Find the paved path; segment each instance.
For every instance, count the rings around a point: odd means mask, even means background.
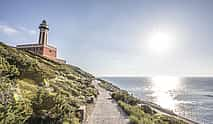
[[[89,116],[86,122],[86,124],[128,124],[128,118],[124,112],[120,109],[115,101],[111,99],[109,92],[102,88],[97,85],[98,81],[95,81],[93,82],[96,88],[98,88],[100,94],[99,95],[95,104],[94,110],[93,111],[91,115],[92,116]]]

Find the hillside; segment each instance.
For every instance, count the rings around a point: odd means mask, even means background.
[[[84,71],[77,67],[70,65],[64,64],[60,64],[42,57],[33,54],[29,52],[22,51],[15,48],[10,47],[0,42],[0,123],[11,124],[17,124],[24,123],[28,124],[41,123],[65,123],[79,123],[79,117],[76,111],[81,105],[85,105],[88,97],[91,96],[97,96],[97,90],[91,84],[91,82],[94,77],[90,74]]]

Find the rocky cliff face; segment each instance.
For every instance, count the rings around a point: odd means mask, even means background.
[[[76,111],[80,106],[85,104],[88,97],[97,95],[97,90],[91,84],[91,82],[94,77],[90,74],[84,71],[77,67],[71,65],[61,64],[55,62],[28,52],[23,51],[12,48],[0,42],[0,123],[11,124],[20,124],[24,123],[29,124],[37,123],[35,124],[44,123],[79,123],[78,114],[77,116]]]

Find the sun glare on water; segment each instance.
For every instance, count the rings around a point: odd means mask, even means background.
[[[180,80],[179,77],[167,76],[155,76],[157,77],[152,77],[151,81],[152,81],[154,88],[156,88],[162,91],[174,90],[174,89],[178,88],[179,84],[180,84]]]
[[[176,105],[176,101],[174,99],[172,93],[174,90],[178,89],[179,86],[181,81],[180,82],[180,78],[176,77],[166,76],[158,76],[156,77],[152,77],[151,80],[152,85],[153,97],[155,98],[155,102],[161,106],[168,109],[173,110],[174,110]]]

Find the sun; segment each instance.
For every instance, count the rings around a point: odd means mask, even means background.
[[[154,32],[149,36],[148,43],[148,49],[153,53],[159,55],[169,53],[171,48],[172,48],[172,39],[173,41],[171,34],[167,32]]]

